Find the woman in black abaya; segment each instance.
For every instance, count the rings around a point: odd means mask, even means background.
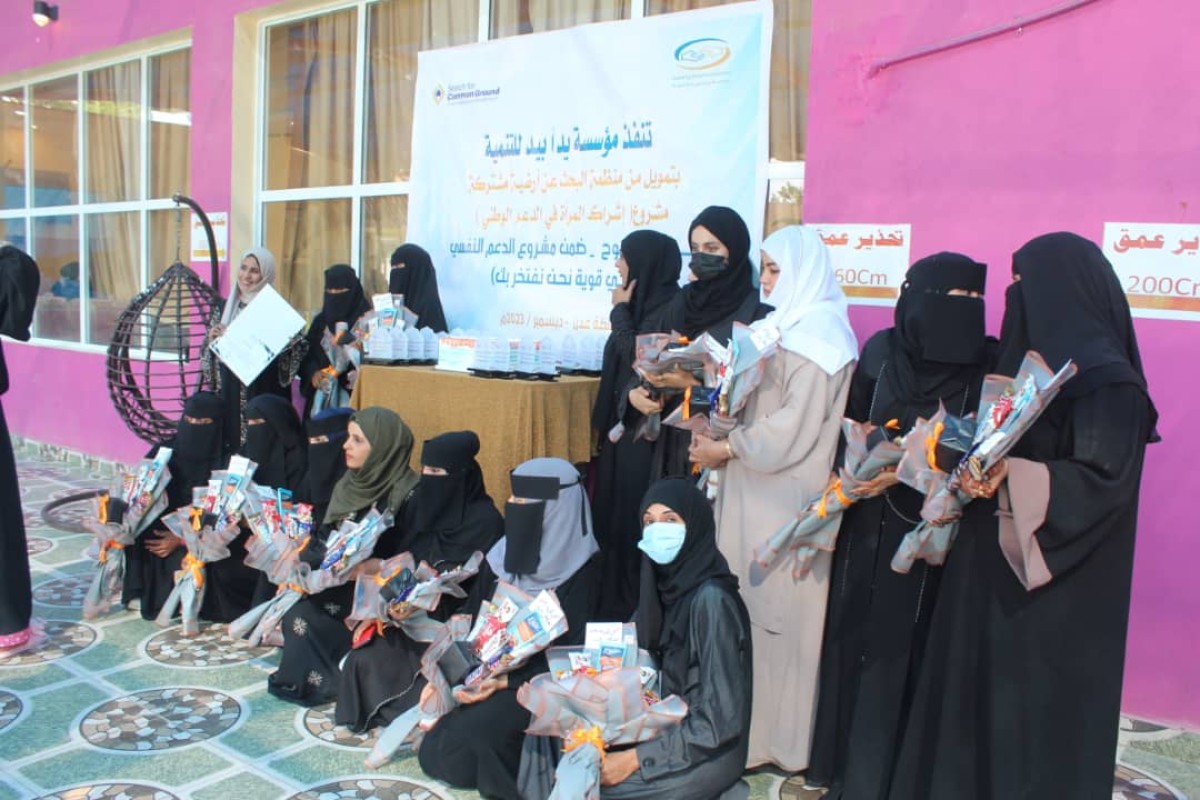
[[[422,248],[415,244],[407,243],[397,248],[390,257],[389,291],[392,295],[404,295],[404,305],[418,317],[417,328],[429,328],[436,333],[445,333],[448,329],[437,285],[436,273],[430,255]]]
[[[623,285],[613,291],[613,307],[610,315],[611,331],[605,347],[600,385],[591,420],[599,441],[593,502],[593,513],[597,538],[602,546],[602,583],[597,617],[602,620],[627,621],[637,606],[640,557],[636,545],[639,529],[639,502],[649,485],[653,450],[652,442],[635,437],[640,414],[628,406],[628,392],[638,379],[632,368],[638,334],[663,330],[657,315],[678,292],[681,260],[678,244],[673,238],[655,231],[641,230],[628,235],[622,242],[617,267],[621,272]]]
[[[2,406],[0,406],[0,658],[36,645],[41,636],[31,624],[32,605],[31,582],[23,513],[13,450]],[[0,334],[22,341],[28,341],[40,280],[38,268],[33,259],[16,247],[5,245],[0,248]],[[0,347],[0,396],[9,389],[9,378],[1,344]]]
[[[345,264],[337,264],[324,271],[325,284],[322,310],[314,318],[306,334],[307,351],[299,369],[299,386],[305,401],[304,418],[309,418],[312,414],[317,391],[324,380],[336,380],[339,388],[329,405],[335,407],[344,405],[348,402],[353,386],[353,368],[332,378],[325,375],[324,370],[330,367],[329,357],[322,345],[326,334],[335,335],[338,323],[344,323],[349,330],[371,308],[359,279],[353,268]]]
[[[831,572],[832,578],[821,667],[813,750],[806,776],[809,783],[830,786],[829,798],[875,800],[885,797],[919,665],[942,569],[919,560],[908,574],[895,573],[889,565],[903,537],[919,523],[924,496],[896,481],[894,472],[887,472],[861,493],[861,499],[844,513]],[[876,333],[866,344],[851,383],[845,416],[884,427],[893,419],[897,435],[909,429],[918,417],[930,418],[942,403],[950,413],[963,417],[977,409],[982,380],[989,368],[993,350],[985,335],[984,300],[987,266],[957,253],[941,253],[918,260],[909,270],[894,312],[895,326]]]
[[[372,554],[378,558],[392,557],[405,534],[407,504],[419,478],[409,465],[413,443],[412,433],[395,412],[374,406],[353,413],[344,445],[347,470],[335,486],[322,525],[301,557],[318,566],[328,537],[343,522],[352,518],[358,521],[373,507],[391,512],[396,520],[392,527],[381,535]],[[282,617],[284,645],[279,669],[268,678],[268,690],[277,697],[303,705],[317,705],[337,698],[338,664],[351,648],[351,632],[344,622],[352,607],[354,580],[301,600]]]
[[[1071,359],[1079,370],[1009,455],[984,482],[963,479],[964,489],[980,498],[970,505],[997,510],[965,519],[948,560],[890,796],[894,798],[1002,800],[1013,798],[1099,798],[1112,792],[1140,480],[1146,444],[1155,440],[1156,411],[1149,397],[1127,301],[1112,267],[1096,244],[1068,232],[1037,237],[1014,254],[996,372],[1014,375],[1027,349],[1038,351],[1055,370]]]
[[[544,589],[554,589],[570,628],[554,645],[582,645],[586,623],[591,617],[598,575],[595,555],[598,548],[592,535],[587,498],[576,469],[563,459],[539,458],[524,463],[512,472],[513,496],[506,505],[505,536],[490,551],[462,611],[476,615],[483,602],[491,598],[500,579],[533,596]],[[475,788],[483,797],[522,800],[517,781],[523,743],[531,714],[515,700],[519,685],[548,669],[544,653],[538,653],[523,666],[496,679],[484,680],[474,691],[460,691],[456,697],[462,705],[445,716],[427,733],[418,751],[421,769],[429,776],[458,788]]]
[[[456,569],[477,552],[485,552],[503,535],[504,521],[484,487],[482,471],[475,458],[479,450],[479,438],[473,431],[446,433],[425,442],[422,449],[422,476],[413,495],[410,530],[397,551],[410,552],[417,563],[425,561],[440,572]],[[382,635],[370,635],[375,627],[369,625],[342,666],[335,722],[361,732],[375,726],[387,724],[416,703],[426,682],[419,672],[421,657],[428,643],[416,642],[398,628],[387,627]],[[431,617],[444,620],[457,611],[464,601],[444,595]]]
[[[760,302],[753,280],[754,267],[749,257],[751,238],[745,222],[733,209],[711,205],[697,216],[689,228],[689,241],[692,253],[689,265],[693,278],[664,308],[658,323],[662,332],[676,331],[693,340],[706,331],[722,343],[729,342],[735,321],[748,324],[766,316],[772,308]],[[684,390],[699,383],[689,374],[678,372],[647,379],[661,396],[655,397],[647,388],[637,387],[628,392],[629,404],[643,416],[660,411],[665,417],[682,401]],[[691,469],[688,454],[691,434],[665,425],[654,445],[651,479],[690,475]]]
[[[296,499],[312,505],[312,519],[314,530],[321,526],[333,489],[345,472],[346,466],[343,445],[353,410],[349,408],[335,408],[323,410],[306,421],[307,445],[306,469],[296,493]]]

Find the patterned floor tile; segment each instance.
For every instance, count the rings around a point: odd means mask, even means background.
[[[77,622],[61,620],[47,620],[44,624],[48,642],[39,648],[12,656],[0,662],[0,675],[9,667],[33,665],[69,657],[80,652],[94,643],[97,637],[97,631],[89,625]]]
[[[87,574],[61,578],[57,578],[42,583],[34,587],[33,596],[35,602],[50,606],[80,608],[92,581],[92,576]]]
[[[40,797],[36,800],[180,800],[177,796],[165,790],[144,784],[130,783],[106,783],[61,789]]]
[[[270,654],[275,648],[252,646],[244,640],[234,640],[227,635],[227,625],[205,624],[196,637],[182,637],[182,627],[172,628],[155,635],[145,644],[145,653],[150,659],[169,666],[191,668],[221,667],[245,662]]]
[[[47,552],[52,549],[55,545],[54,541],[45,538],[33,536],[27,536],[27,553],[31,556],[35,556]]]
[[[233,726],[241,715],[241,707],[232,696],[204,689],[169,688],[142,691],[104,703],[88,714],[80,724],[80,732],[86,742],[104,749],[138,752],[169,749],[190,745],[218,736]]]
[[[24,706],[18,696],[6,691],[0,690],[0,731],[2,731],[16,720],[19,716]]]
[[[1117,764],[1112,795],[1112,800],[1187,800],[1183,796],[1178,794],[1172,789],[1157,779],[1129,766]]]
[[[332,703],[308,709],[303,714],[302,726],[308,734],[322,743],[362,750],[368,750],[373,746],[378,734],[378,728],[366,733],[356,733],[343,726],[336,725],[334,718],[335,704]]]
[[[402,779],[372,778],[348,778],[324,784],[290,796],[289,800],[353,800],[358,798],[384,800],[437,800],[445,796],[421,786]]]

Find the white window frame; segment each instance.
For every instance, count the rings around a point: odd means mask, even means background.
[[[68,69],[46,70],[12,84],[0,84],[0,90],[7,92],[22,91],[24,109],[25,207],[20,209],[0,209],[0,220],[19,220],[24,223],[26,244],[31,256],[37,259],[33,225],[38,219],[72,216],[77,219],[80,274],[80,338],[76,342],[32,336],[30,344],[64,350],[91,353],[105,353],[109,344],[87,343],[91,312],[88,296],[90,278],[89,233],[89,216],[104,213],[137,212],[139,216],[139,293],[148,287],[150,270],[149,211],[174,210],[177,205],[169,198],[148,199],[150,183],[150,61],[156,57],[191,49],[191,40],[184,40],[122,56],[99,59]],[[77,183],[81,198],[87,190],[87,160],[86,75],[90,72],[131,62],[140,61],[140,98],[142,109],[140,128],[140,200],[69,204],[34,207],[33,122],[29,97],[34,86],[68,77],[76,79],[78,156],[77,163]],[[190,237],[185,233],[185,246],[190,246]],[[187,169],[191,170],[190,147]]]

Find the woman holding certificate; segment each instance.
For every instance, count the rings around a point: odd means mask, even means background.
[[[1115,272],[1097,244],[1068,232],[1036,237],[1015,253],[995,372],[1012,376],[1029,350],[1037,351],[1053,371],[1072,361],[1078,371],[1006,457],[978,482],[964,473],[962,488],[990,513],[965,517],[946,565],[890,797],[912,800],[1109,797],[1112,791],[1140,484],[1146,444],[1157,440],[1155,407],[1149,396],[1127,300]]]
[[[211,345],[223,335],[229,326],[258,296],[264,287],[276,283],[276,265],[274,255],[264,247],[253,247],[243,253],[229,300],[216,309],[203,355],[204,376],[208,386],[222,398],[224,405],[222,418],[225,446],[223,456],[231,455],[244,443],[246,434],[245,408],[248,401],[257,395],[269,393],[290,399],[291,384],[296,375],[305,349],[303,343],[297,342],[280,354],[249,385],[245,385],[212,351]]]

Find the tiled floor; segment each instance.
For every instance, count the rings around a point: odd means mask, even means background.
[[[91,537],[48,527],[41,519],[42,506],[53,500],[110,483],[112,468],[30,445],[17,452],[35,588],[35,613],[46,621],[51,643],[43,649],[0,664],[0,800],[122,798],[221,800],[381,798],[400,800],[477,797],[474,793],[451,790],[425,777],[410,754],[375,773],[362,765],[371,741],[334,727],[325,709],[305,710],[276,700],[265,692],[266,677],[278,659],[274,651],[229,640],[218,626],[207,627],[197,639],[181,639],[175,629],[163,630],[125,610],[85,623],[81,618],[81,600],[95,566],[83,555]],[[1126,721],[1114,784],[1113,798],[1200,798],[1200,736],[1135,721]],[[807,800],[798,782],[766,772],[748,777],[755,800]],[[64,519],[83,509],[67,507]]]

